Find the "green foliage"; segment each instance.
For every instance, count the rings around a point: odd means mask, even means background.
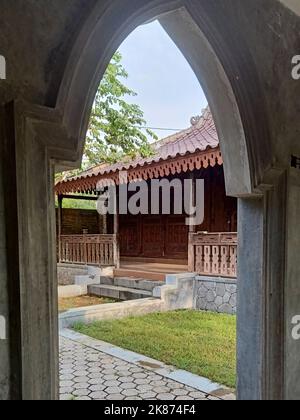
[[[126,157],[131,160],[137,156],[147,157],[152,154],[152,149],[147,136],[142,128],[146,123],[143,112],[138,105],[134,104],[128,103],[128,97],[135,97],[137,94],[123,84],[123,80],[129,77],[121,62],[122,58],[121,54],[117,51],[109,65],[97,92],[91,115],[87,136],[84,161],[85,166],[97,165],[104,162],[109,163],[115,163]],[[148,129],[146,132],[150,138],[157,139],[156,135]]]
[[[63,201],[63,208],[65,209],[69,209],[88,210],[92,210],[96,211],[96,201],[92,200],[91,201],[78,199],[79,200],[73,199],[66,199],[66,197]],[[58,208],[58,199],[56,196],[55,203],[56,208]]]

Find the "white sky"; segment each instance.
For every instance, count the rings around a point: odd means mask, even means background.
[[[180,51],[157,21],[137,28],[124,42],[120,48],[123,58],[123,64],[129,74],[129,80],[125,83],[139,95],[131,100],[139,105],[144,112],[148,126],[152,127],[182,129],[189,127],[191,117],[200,114],[202,109],[207,105],[207,101],[196,76]],[[155,131],[160,139],[174,133],[168,131]]]

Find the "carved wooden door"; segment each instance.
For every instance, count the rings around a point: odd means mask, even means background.
[[[165,221],[165,256],[168,258],[174,258],[187,259],[188,255],[188,241],[189,227],[185,223],[185,216],[166,216]]]
[[[162,216],[144,216],[142,223],[142,238],[143,256],[150,258],[160,258],[164,257],[164,227],[163,220]]]
[[[131,216],[120,216],[120,248],[121,256],[140,256],[141,252],[141,220],[140,216]]]

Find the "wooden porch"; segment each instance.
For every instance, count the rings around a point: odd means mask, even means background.
[[[237,274],[237,233],[209,233],[202,232],[198,233],[190,233],[189,237],[188,254],[188,262],[180,260],[128,258],[123,258],[120,255],[119,235],[61,235],[59,243],[59,263],[66,263],[90,265],[95,265],[103,267],[114,267],[116,277],[146,278],[151,280],[164,281],[166,274],[178,274],[186,272],[194,272],[200,275],[221,277],[236,278]]]

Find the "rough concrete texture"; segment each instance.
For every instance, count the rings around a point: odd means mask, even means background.
[[[288,354],[287,361],[287,368],[285,372],[285,378],[287,386],[285,398],[291,400],[299,400],[300,392],[300,382],[299,378],[300,364],[300,340],[295,340],[292,333],[292,329],[296,326],[291,321],[296,316],[300,316],[300,267],[299,263],[300,237],[300,226],[299,222],[300,208],[300,178],[298,169],[291,169],[289,180],[289,194],[288,217],[290,224],[287,232],[288,238],[288,254],[286,294],[285,297],[285,314],[284,329],[286,333],[285,350]]]
[[[87,286],[72,285],[68,285],[66,286],[62,286],[58,287],[58,297],[61,298],[68,298],[87,295],[88,291],[88,290]]]
[[[164,310],[191,309],[193,308],[193,288],[195,275],[190,273],[181,274],[166,275],[166,285],[157,287],[153,291],[153,296],[162,300]]]
[[[236,314],[237,306],[237,286],[236,282],[228,279],[196,277],[194,287],[194,305],[195,309],[228,314]]]
[[[75,277],[78,276],[85,276],[88,274],[88,270],[86,266],[75,265],[71,264],[58,264],[57,266],[58,284],[62,286],[67,285],[71,285],[75,284]]]
[[[148,299],[128,301],[126,302],[99,305],[83,308],[79,308],[67,311],[60,315],[59,322],[60,329],[72,327],[75,323],[91,323],[95,321],[118,319],[124,318],[130,316],[141,316],[150,313],[160,312],[163,308],[162,302],[158,299],[148,298]]]

